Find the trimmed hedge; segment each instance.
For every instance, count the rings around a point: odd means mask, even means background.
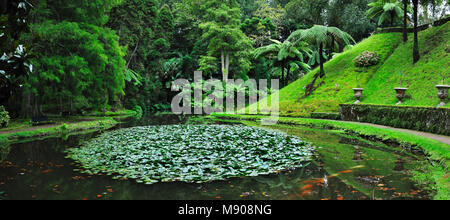
[[[316,119],[324,119],[337,120],[341,120],[341,117],[339,113],[327,113],[313,112],[315,113],[311,113],[311,118]]]
[[[385,28],[380,28],[375,31],[374,34],[387,33],[394,33],[392,32],[402,33],[403,31],[403,27],[389,27]],[[430,24],[426,24],[417,27],[419,32],[427,29],[431,26]],[[412,33],[414,32],[414,28],[410,27],[406,29],[408,33]]]
[[[415,107],[390,106],[382,105],[340,104],[340,115],[342,120],[364,122],[383,125],[398,128],[402,128],[422,131],[450,136],[450,108]]]
[[[450,21],[450,16],[448,16],[444,18],[433,22],[431,23],[418,26],[418,31],[422,31],[427,29],[432,26],[440,26]],[[374,34],[386,33],[390,33],[395,32],[402,33],[403,31],[403,27],[389,27],[385,28],[380,28],[375,31]],[[414,28],[412,27],[408,27],[407,30],[408,33],[412,33],[414,32]]]
[[[8,113],[5,109],[4,106],[0,106],[0,128],[6,127],[8,125],[10,118]]]

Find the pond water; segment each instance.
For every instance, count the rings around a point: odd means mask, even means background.
[[[140,184],[133,181],[115,180],[105,175],[86,175],[73,170],[77,168],[71,159],[66,159],[64,151],[68,148],[78,146],[83,142],[97,136],[100,132],[75,135],[63,138],[54,138],[11,144],[0,148],[0,199],[10,200],[23,199],[59,199],[92,200],[102,199],[123,200],[131,199],[174,200],[210,200],[223,199],[232,200],[247,199],[266,200],[270,199],[283,200],[305,200],[390,199],[431,199],[426,192],[417,188],[411,179],[411,171],[417,168],[424,158],[401,149],[389,147],[381,143],[376,143],[353,137],[337,131],[316,129],[299,126],[276,125],[268,128],[280,130],[308,141],[318,148],[315,161],[303,168],[264,176],[236,178],[228,180],[201,184],[191,184],[179,182],[148,185]],[[187,123],[188,117],[168,115],[146,117],[138,121],[132,120],[120,125],[115,129],[134,126]]]

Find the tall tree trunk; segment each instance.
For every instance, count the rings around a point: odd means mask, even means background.
[[[319,49],[319,54],[320,70],[320,78],[324,77],[325,76],[324,65],[323,50],[323,43],[321,43]]]
[[[31,116],[34,117],[43,116],[40,114],[38,97],[35,96],[37,95],[33,95],[33,99],[32,102],[33,100],[32,107]]]
[[[316,73],[312,82],[305,87],[305,97],[307,97],[312,94],[312,93],[316,88],[314,87],[315,83],[319,77],[322,78],[325,76],[324,65],[325,59],[324,61],[323,54],[323,44],[322,42],[319,46],[319,57],[320,69],[319,73]]]
[[[221,69],[222,71],[223,81],[226,81],[225,74],[225,58],[224,51],[222,48],[221,53],[221,61],[222,69]]]
[[[285,70],[286,62],[283,61],[282,67],[281,82],[281,86],[284,87],[284,80],[285,82],[284,77]]]
[[[413,62],[414,64],[419,61],[420,57],[419,51],[418,40],[418,4],[418,0],[412,0],[413,4],[414,16],[414,36],[413,55]]]
[[[284,84],[285,85],[287,86],[289,81],[290,69],[289,63],[287,66],[287,71]]]
[[[64,110],[62,98],[60,95],[59,100],[59,104],[60,112],[61,116],[64,116]]]
[[[230,62],[230,56],[229,52],[226,52],[225,68],[226,70],[226,78],[225,82],[227,82],[230,77],[231,80],[229,68]]]
[[[70,98],[70,114],[73,115],[73,100],[74,99]],[[122,98],[119,98],[119,103],[121,99]]]
[[[393,27],[394,25],[394,23],[395,11],[391,11],[391,18],[390,27]]]
[[[32,117],[32,109],[31,96],[31,92],[26,92],[22,90],[23,103],[21,108],[21,112],[20,116],[26,118]]]
[[[403,8],[404,12],[403,23],[403,41],[406,42],[407,42],[408,38],[407,27],[407,8],[409,1],[410,0],[403,0]]]
[[[335,48],[335,40],[336,42],[335,37],[334,35],[331,35],[331,40],[332,38],[331,42],[329,54],[330,56],[332,54]]]
[[[137,51],[139,44],[139,38],[138,40],[133,51],[130,56],[130,58],[126,65],[127,70],[128,69],[130,64],[131,64],[131,62],[134,56]]]

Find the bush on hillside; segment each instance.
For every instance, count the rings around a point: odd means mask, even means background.
[[[357,67],[366,67],[373,66],[378,64],[380,60],[380,57],[377,52],[364,51],[358,56],[354,59],[355,65]]]

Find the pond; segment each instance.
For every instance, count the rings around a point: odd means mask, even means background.
[[[121,200],[141,199],[164,200],[214,200],[218,199],[235,200],[245,199],[266,200],[341,200],[354,199],[358,200],[379,199],[431,199],[427,192],[417,188],[411,178],[411,171],[419,167],[424,157],[395,147],[389,147],[382,143],[372,142],[337,131],[298,126],[276,125],[267,127],[282,131],[299,137],[315,146],[317,151],[314,161],[301,168],[284,171],[274,174],[252,177],[244,177],[198,184],[177,182],[148,185],[137,183],[131,180],[114,180],[110,176],[84,174],[73,170],[78,168],[72,160],[66,158],[67,149],[98,136],[100,132],[74,135],[62,138],[51,138],[20,143],[14,143],[0,149],[0,199],[7,200],[30,199],[46,200],[51,199],[96,200],[100,199]],[[131,120],[116,127],[115,129],[146,125],[183,124],[188,121],[188,117],[168,115],[149,116],[137,121]]]

